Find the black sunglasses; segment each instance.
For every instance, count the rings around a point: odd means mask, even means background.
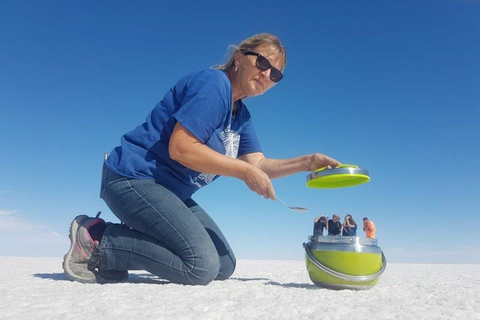
[[[283,78],[283,74],[278,69],[274,68],[268,60],[268,59],[258,53],[250,51],[243,52],[244,55],[250,55],[257,56],[256,63],[256,67],[261,70],[264,71],[270,69],[271,69],[270,74],[270,78],[273,82],[277,83],[278,82]]]

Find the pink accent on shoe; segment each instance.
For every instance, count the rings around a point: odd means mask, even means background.
[[[75,243],[75,249],[86,259],[88,259],[88,255],[82,250],[78,243]]]

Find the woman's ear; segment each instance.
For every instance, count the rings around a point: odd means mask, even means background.
[[[236,54],[235,52],[234,58],[235,68],[238,68],[239,67],[242,56],[241,52],[239,50]]]

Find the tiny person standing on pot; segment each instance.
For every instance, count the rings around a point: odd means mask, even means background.
[[[343,230],[342,232],[343,236],[356,236],[357,226],[356,222],[350,214],[347,214],[344,219]]]
[[[363,220],[363,229],[365,232],[367,238],[375,238],[376,230],[375,224],[370,220],[366,217],[364,217]]]
[[[339,162],[321,153],[311,154],[289,159],[271,159],[264,156],[257,138],[251,116],[243,100],[247,98],[262,95],[282,79],[286,63],[286,53],[278,38],[269,34],[257,34],[234,46],[229,59],[224,65],[190,74],[178,81],[165,95],[163,99],[149,114],[145,122],[123,136],[120,145],[113,150],[104,163],[101,196],[112,211],[124,224],[106,224],[104,220],[83,215],[73,219],[70,233],[71,247],[64,259],[63,268],[72,280],[88,283],[126,280],[129,270],[144,270],[175,283],[195,285],[204,285],[214,280],[225,280],[233,274],[236,263],[234,253],[222,232],[205,211],[192,199],[192,195],[200,188],[210,183],[221,175],[241,179],[253,191],[267,199],[276,200],[271,179],[290,175],[303,171],[313,171],[319,168],[339,166]]]
[[[342,225],[340,221],[340,217],[338,214],[334,214],[332,218],[328,220],[328,235],[331,236],[336,236],[341,235],[342,227]]]
[[[323,236],[323,232],[324,228],[328,233],[328,219],[326,216],[322,215],[319,215],[314,221],[313,237]]]

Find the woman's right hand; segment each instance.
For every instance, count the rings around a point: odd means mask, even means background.
[[[328,169],[340,165],[340,162],[323,154],[319,153],[315,153],[315,154],[310,155],[310,159],[308,171],[314,171],[320,168],[325,167]]]
[[[267,199],[275,200],[276,198],[275,193],[272,182],[266,173],[260,169],[256,167],[251,165],[249,166],[244,175],[243,180],[251,190],[262,196],[263,196]]]

